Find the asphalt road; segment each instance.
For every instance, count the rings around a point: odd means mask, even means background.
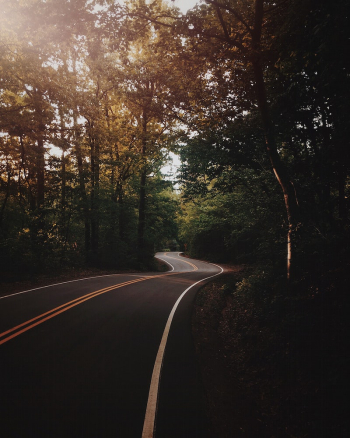
[[[0,298],[0,438],[89,438],[129,438],[163,438],[206,437],[208,428],[203,410],[203,395],[195,360],[190,327],[191,310],[195,293],[208,277],[219,275],[221,267],[181,257],[176,252],[156,255],[169,263],[170,271],[166,273],[123,274],[97,277],[54,285]]]

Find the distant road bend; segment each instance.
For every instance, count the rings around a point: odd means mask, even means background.
[[[176,252],[155,255],[169,265],[170,270],[164,273],[117,274],[71,281],[0,297],[0,437],[5,438],[110,438],[183,438],[206,437],[208,429],[202,405],[202,390],[196,366],[191,335],[191,310],[196,291],[206,281],[222,273],[222,267],[182,257]]]

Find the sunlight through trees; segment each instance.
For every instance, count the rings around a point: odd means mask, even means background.
[[[272,2],[260,0],[240,2],[210,0],[189,4],[187,13],[177,2],[59,0],[18,2],[2,0],[0,60],[1,78],[0,111],[1,172],[0,199],[1,258],[4,269],[38,269],[50,264],[141,265],[172,239],[183,240],[193,254],[221,259],[269,260],[274,265],[287,265],[287,276],[297,278],[311,253],[323,253],[347,232],[349,164],[347,119],[349,79],[346,51],[349,40],[345,0],[337,0],[339,14],[338,33],[334,33],[335,20],[328,5],[313,1]],[[161,172],[171,152],[181,156],[182,164],[176,193]]]

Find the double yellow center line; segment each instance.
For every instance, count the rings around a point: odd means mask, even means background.
[[[128,281],[101,289],[82,296],[57,307],[39,315],[12,328],[0,334],[0,345],[1,345],[42,323],[74,307],[81,304],[86,301],[113,290],[129,285],[144,281],[149,279],[162,277],[170,275],[178,274],[181,272],[172,272],[174,273],[169,273],[144,277]],[[192,266],[194,271],[199,269],[195,265],[187,261],[181,259],[181,261]],[[172,258],[172,257],[166,256]]]
[[[86,301],[96,297],[105,293],[122,287],[140,282],[157,277],[168,275],[171,274],[165,274],[161,275],[157,275],[135,279],[101,289],[90,293],[68,302],[50,310],[10,329],[0,334],[0,345],[1,345],[25,332],[38,325],[70,309]]]
[[[184,256],[182,259],[181,257],[180,261],[189,265],[192,267],[193,267],[193,271],[197,271],[198,269],[199,268],[195,265],[186,260],[184,260]],[[164,256],[171,259],[178,260],[180,259],[178,258],[170,256],[166,253],[164,253]]]

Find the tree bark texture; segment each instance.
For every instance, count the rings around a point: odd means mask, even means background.
[[[144,112],[142,120],[142,151],[141,149],[142,157],[142,165],[140,181],[139,204],[138,234],[138,247],[139,257],[142,261],[145,244],[144,239],[145,226],[146,214],[146,190],[147,168],[146,161],[147,139],[147,118],[145,112]]]
[[[43,207],[45,196],[45,157],[44,140],[42,135],[40,132],[37,142],[37,199],[37,208]]]
[[[287,242],[287,277],[289,281],[292,278],[294,253],[293,248],[293,235],[297,224],[298,208],[298,203],[294,185],[289,178],[287,170],[280,158],[276,143],[273,123],[270,116],[269,108],[266,93],[262,67],[259,59],[253,61],[253,65],[257,100],[263,127],[267,152],[273,171],[280,186],[283,192],[288,225]]]
[[[100,151],[98,139],[96,139],[92,133],[90,140],[91,156],[90,154],[91,162],[91,228],[91,249],[94,260],[96,260],[98,256],[99,242],[99,190],[100,168],[99,159]]]
[[[255,85],[256,96],[263,127],[267,152],[273,171],[280,186],[283,192],[288,225],[287,240],[287,279],[291,280],[293,272],[293,260],[294,256],[293,243],[294,232],[297,224],[298,207],[298,203],[294,185],[290,179],[286,168],[282,161],[278,152],[273,122],[271,118],[267,96],[261,54],[261,38],[264,10],[264,0],[256,0],[255,5],[255,17],[254,28],[252,31],[252,63]]]
[[[83,162],[79,140],[76,140],[75,152],[77,160],[79,181],[79,186],[83,204],[84,224],[84,246],[86,257],[90,251],[90,233],[91,235],[88,202],[85,185],[84,171],[83,166]]]

